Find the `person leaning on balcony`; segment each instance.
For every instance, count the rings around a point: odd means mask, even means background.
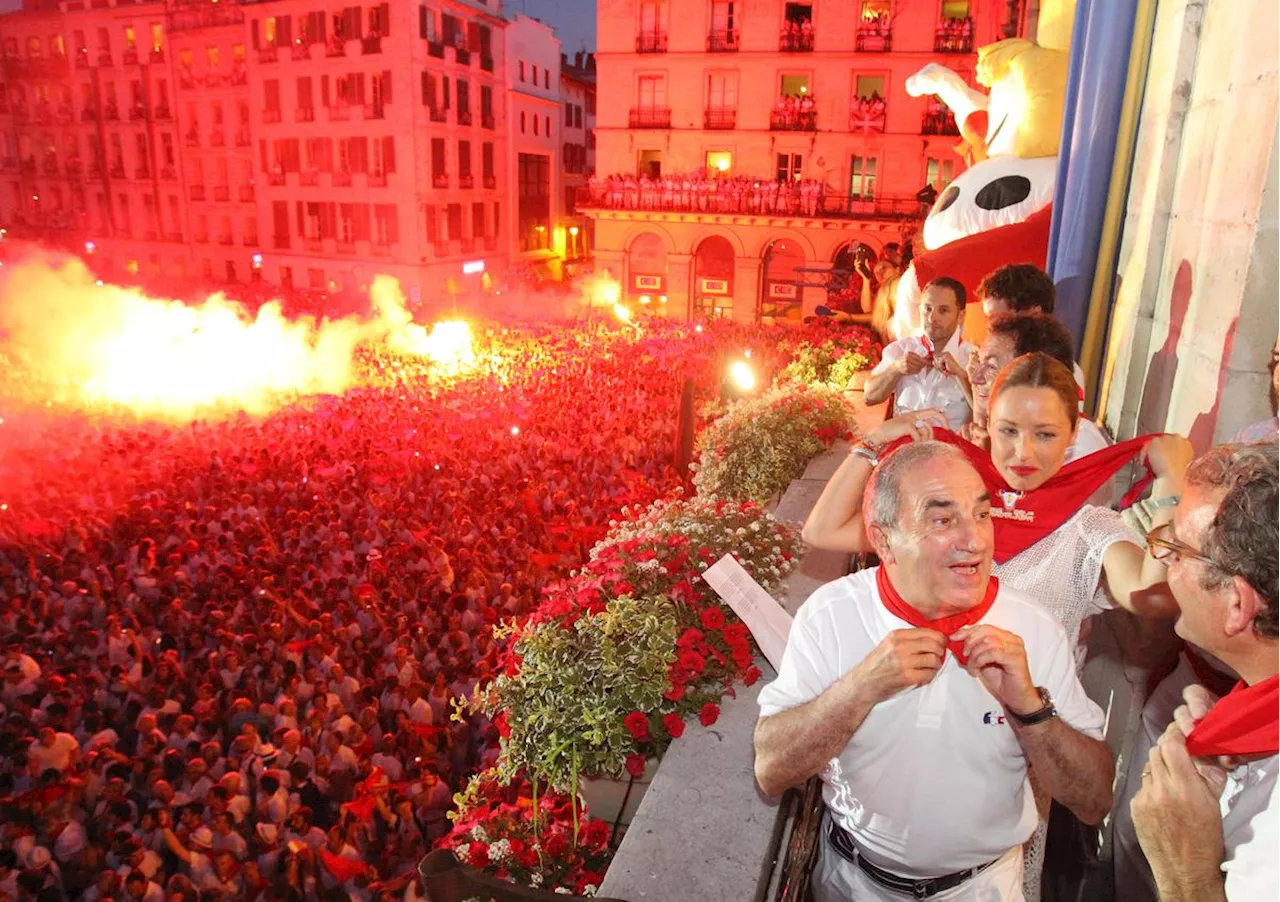
[[[1168,585],[1181,610],[1175,630],[1184,639],[1216,656],[1237,672],[1242,680],[1220,700],[1196,684],[1184,691],[1185,702],[1146,761],[1139,790],[1130,805],[1134,829],[1152,871],[1160,902],[1251,902],[1280,896],[1280,869],[1275,852],[1280,841],[1280,752],[1277,570],[1280,493],[1280,459],[1275,441],[1254,444],[1218,446],[1193,462],[1186,472],[1186,488],[1170,526],[1150,535],[1168,561]]]
[[[974,346],[962,340],[961,329],[966,299],[965,288],[956,280],[942,276],[928,283],[920,294],[921,333],[898,340],[885,347],[881,361],[874,369],[865,386],[866,404],[879,404],[894,395],[895,412],[933,409],[942,410],[951,429],[958,432],[971,417],[966,366]]]
[[[1080,818],[1096,824],[1110,809],[1113,765],[1102,736],[1103,716],[1077,679],[1070,641],[1058,623],[1034,601],[991,578],[994,543],[990,496],[977,472],[956,448],[926,439],[901,447],[875,463],[867,489],[867,536],[883,563],[819,587],[800,609],[792,625],[778,676],[760,694],[761,717],[755,731],[756,777],[762,789],[773,796],[818,774],[824,783],[824,836],[813,878],[815,900],[975,899],[1020,902],[1022,896],[1022,845],[1036,829],[1037,813],[1027,769]],[[898,429],[921,430],[905,418]]]

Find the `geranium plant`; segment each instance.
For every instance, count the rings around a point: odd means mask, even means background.
[[[454,795],[455,809],[448,814],[453,824],[451,832],[438,842],[438,847],[452,850],[460,862],[522,885],[583,896],[595,894],[610,859],[610,825],[597,819],[575,818],[573,795],[545,790],[538,794],[533,784],[522,778],[506,779],[493,769],[474,775],[463,792]]]
[[[839,393],[824,386],[786,385],[776,386],[760,396],[736,402],[700,436],[701,457],[695,465],[694,484],[700,494],[739,500],[764,502],[783,491],[792,480],[799,477],[812,458],[830,446],[838,437],[851,437],[848,408]]]
[[[779,375],[779,381],[806,384],[822,384],[841,391],[853,382],[855,375],[867,372],[879,362],[881,349],[872,332],[862,327],[854,326],[837,330],[830,329],[799,344],[791,350],[792,357]]]

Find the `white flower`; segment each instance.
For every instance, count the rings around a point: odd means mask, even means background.
[[[529,881],[533,887],[538,887],[542,886],[544,879],[543,874],[539,871],[534,871],[530,873]]]
[[[495,841],[489,847],[489,854],[490,860],[496,863],[500,863],[511,855],[511,846],[509,840],[504,838]]]
[[[554,891],[555,893],[565,895],[572,895],[572,890],[566,887],[561,886],[557,886]]]
[[[471,834],[473,840],[486,843],[490,841],[486,831],[482,825],[477,825],[472,829]]]
[[[469,861],[469,852],[470,844],[463,844],[458,846],[453,850],[454,854],[460,861],[465,862]]]

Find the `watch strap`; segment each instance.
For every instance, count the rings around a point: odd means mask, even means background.
[[[1037,686],[1037,691],[1044,704],[1040,709],[1024,715],[1007,709],[1007,712],[1012,719],[1021,726],[1033,726],[1051,719],[1057,716],[1058,712],[1050,694],[1046,688]]]

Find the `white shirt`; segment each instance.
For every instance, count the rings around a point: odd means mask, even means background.
[[[1228,902],[1247,902],[1280,897],[1280,867],[1277,863],[1276,850],[1280,845],[1280,788],[1277,783],[1277,774],[1280,769],[1280,756],[1273,756],[1239,765],[1230,772],[1220,800],[1226,853],[1222,868],[1225,875],[1225,889]]]
[[[928,409],[939,409],[946,417],[952,431],[957,431],[972,418],[972,411],[959,379],[930,366],[916,374],[899,377],[894,394],[894,408],[897,413]],[[914,335],[893,342],[884,348],[881,361],[872,372],[875,376],[886,371],[909,352],[928,357],[930,352],[921,335]],[[948,353],[963,367],[976,347],[963,341],[958,327],[946,345],[936,356]]]
[[[899,694],[875,706],[843,750],[823,771],[824,799],[834,819],[852,835],[861,853],[872,863],[899,874],[922,878],[969,868],[994,860],[1031,837],[1038,819],[1023,752],[999,702],[950,655],[931,683]],[[884,607],[875,585],[875,568],[825,584],[806,601],[793,621],[779,674],[760,694],[761,716],[770,716],[812,701],[869,654],[892,631],[910,627]],[[1088,699],[1076,676],[1071,646],[1058,623],[1027,597],[1003,586],[983,621],[1017,634],[1024,640],[1033,681],[1049,690],[1064,721],[1090,737],[1102,738],[1103,712]]]

